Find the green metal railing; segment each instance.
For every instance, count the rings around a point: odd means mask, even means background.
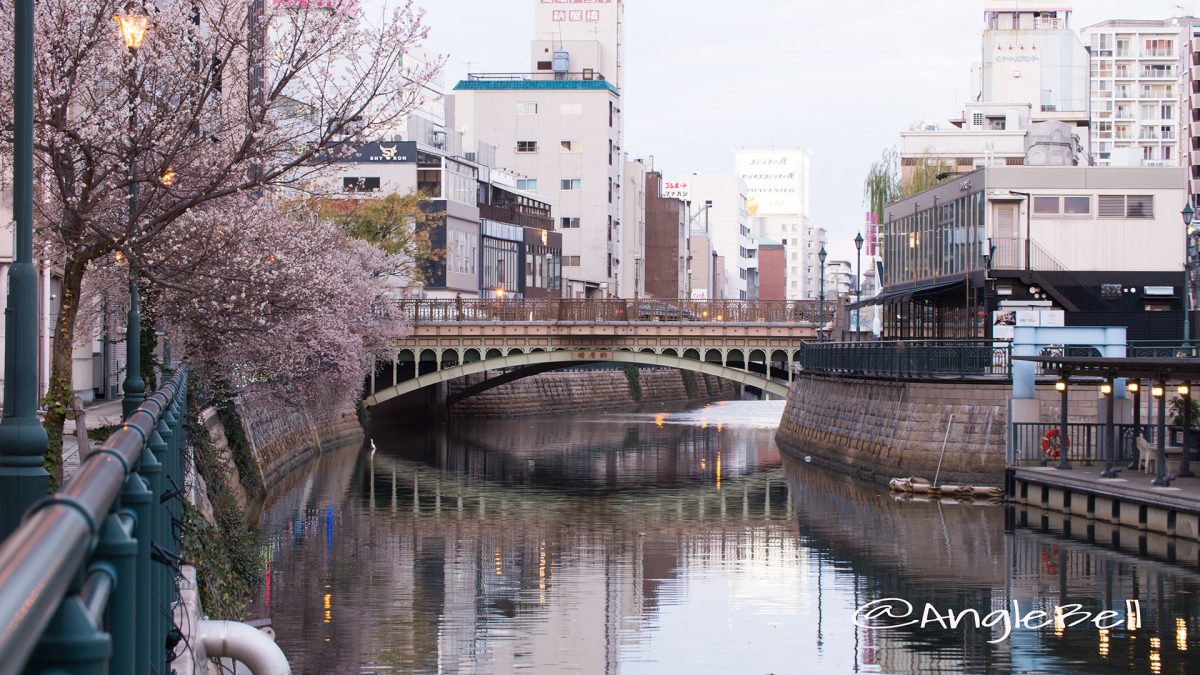
[[[1132,358],[1200,358],[1200,341],[1166,340],[1168,341],[1130,341],[1127,345],[1126,356]]]
[[[172,606],[177,597],[176,576],[179,553],[176,524],[180,522],[186,436],[186,369],[181,367],[157,392],[145,399],[105,441],[83,460],[77,472],[59,491],[30,506],[20,527],[0,544],[0,672],[137,673],[169,673],[168,636],[173,627]]]
[[[1048,438],[1049,451],[1043,449],[1043,442],[1047,433],[1052,432],[1056,435],[1061,428],[1058,422],[1037,422],[1033,423],[1011,423],[1010,466],[1034,466],[1054,464],[1058,461],[1058,456],[1052,453],[1066,451],[1069,462],[1085,465],[1104,464],[1107,459],[1110,442],[1106,439],[1107,425],[1103,423],[1068,423],[1068,441],[1064,443],[1054,440],[1052,446]],[[1112,445],[1114,449],[1113,461],[1122,466],[1129,464],[1137,453],[1135,442],[1135,427],[1131,424],[1114,424]],[[1142,432],[1147,431],[1147,425],[1141,425]]]
[[[928,377],[932,378],[967,377],[1011,378],[1011,347],[1009,343],[979,340],[909,340],[905,341],[832,342],[805,342],[801,349],[801,363],[805,371],[832,372],[897,377]]]

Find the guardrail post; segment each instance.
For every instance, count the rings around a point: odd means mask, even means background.
[[[40,672],[69,673],[81,675],[105,675],[109,673],[108,662],[112,652],[112,638],[93,623],[79,594],[81,588],[85,570],[79,570],[71,588],[48,625],[25,668],[25,672]]]
[[[135,472],[126,477],[120,499],[133,514],[132,535],[136,542],[135,585],[127,591],[135,598],[134,624],[132,629],[136,637],[136,656],[134,673],[138,675],[149,675],[151,649],[148,640],[142,638],[150,635],[150,620],[152,608],[150,542],[150,530],[152,506],[154,497],[142,476]]]
[[[143,528],[139,528],[139,538],[145,537],[150,544],[149,551],[153,551],[154,545],[162,546],[164,539],[162,535],[165,515],[158,502],[162,489],[163,467],[148,441],[143,448],[139,472],[144,478],[151,497],[151,503],[147,506],[148,517]],[[143,640],[148,643],[150,669],[160,672],[165,661],[164,653],[165,632],[159,639],[159,629],[162,623],[163,590],[164,567],[151,559],[144,587],[148,590],[149,602],[147,631],[141,634]]]
[[[174,576],[173,569],[161,560],[156,562],[152,574],[158,593],[158,599],[153,610],[150,635],[153,663],[157,667],[165,664],[165,646],[166,636],[173,622],[171,608],[174,592]],[[157,512],[154,541],[162,551],[173,553],[173,524],[171,510],[160,500],[168,489],[172,468],[166,445],[158,430],[162,425],[160,415],[159,424],[151,430],[146,450],[161,461],[162,470],[159,488],[154,491],[155,508]]]
[[[137,632],[136,627],[137,597],[137,564],[138,542],[131,535],[136,519],[132,512],[116,512],[107,516],[101,528],[95,557],[110,564],[116,573],[116,583],[107,608],[107,625],[113,644],[110,673],[136,673]]]

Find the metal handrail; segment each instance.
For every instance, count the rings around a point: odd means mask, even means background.
[[[941,339],[850,342],[807,342],[801,345],[801,364],[805,371],[828,372],[895,377],[963,378],[986,377],[1011,378],[1011,344],[1001,341],[970,339]]]
[[[84,459],[77,473],[59,491],[31,506],[22,525],[0,544],[0,671],[19,671],[30,659],[56,613],[95,613],[96,607],[85,607],[79,597],[79,584],[90,558],[106,559],[96,553],[107,518],[129,519],[130,512],[112,513],[122,489],[129,489],[128,478],[140,470],[160,467],[152,451],[157,444],[166,476],[178,476],[182,469],[183,401],[186,396],[187,371],[181,367],[159,390],[147,398],[110,437]],[[149,567],[150,541],[162,548],[171,548],[163,529],[169,534],[174,505],[153,491],[145,512],[135,515],[132,538],[141,539],[137,569],[151,572],[148,578],[115,578],[115,594],[137,595],[149,613],[145,624],[131,616],[113,617],[111,611],[105,629],[113,638],[115,658],[129,656],[115,646],[121,640],[136,647],[146,642],[150,663],[166,660],[154,655],[152,644],[159,635],[165,636],[169,619],[154,616],[161,610],[148,602],[151,597],[171,606],[163,577]],[[130,661],[119,666],[114,659],[114,672],[135,672]],[[157,474],[149,487],[158,487]],[[152,630],[149,635],[143,634],[143,625]],[[112,610],[112,596],[106,602]]]
[[[533,299],[529,298],[475,299],[399,299],[383,309],[385,316],[407,321],[414,325],[456,323],[532,322],[609,323],[649,323],[672,322],[711,324],[777,323],[815,325],[820,315],[818,300],[779,301],[749,300],[698,300],[646,298],[640,299]],[[838,303],[831,299],[825,303],[825,316],[831,320],[836,314]]]

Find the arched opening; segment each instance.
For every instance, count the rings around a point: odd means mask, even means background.
[[[442,351],[441,358],[441,367],[444,368],[451,367],[459,365],[459,352],[455,349],[446,349]]]
[[[677,351],[672,348],[667,348],[662,351],[662,355],[667,356],[677,357],[678,355]]]
[[[463,357],[463,362],[468,363],[477,362],[481,360],[479,350],[472,348],[465,350]]]
[[[788,356],[786,351],[782,350],[773,350],[771,357],[771,361],[780,364],[786,364],[788,360]]]
[[[546,350],[542,348],[533,348],[530,353],[534,353],[545,352]]]
[[[700,361],[701,359],[698,349],[690,348],[685,350],[683,357],[685,359]]]
[[[749,361],[754,362],[766,362],[766,355],[764,351],[759,349],[755,349],[750,352]]]
[[[423,349],[420,354],[419,360],[417,364],[418,367],[417,374],[422,375],[437,371],[437,355],[432,349]]]
[[[517,348],[513,348],[509,350],[508,355],[510,356],[519,355],[523,353],[522,349]]]
[[[710,349],[706,351],[704,360],[709,363],[722,364],[724,363],[723,355],[719,349]]]
[[[644,348],[640,350],[643,353],[647,353],[651,354],[655,353],[653,349],[649,348]]]
[[[735,367],[741,369],[745,369],[745,358],[743,352],[738,349],[733,349],[728,351],[726,358],[726,365],[730,367]]]
[[[493,348],[487,350],[485,358],[488,359],[499,358],[503,358],[503,353],[498,349]]]

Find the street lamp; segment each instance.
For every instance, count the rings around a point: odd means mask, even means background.
[[[825,295],[824,272],[825,264],[827,257],[826,250],[823,245],[818,254],[820,265],[819,302],[819,313],[818,336],[818,341],[824,341],[824,317]]]
[[[857,267],[855,280],[856,294],[855,329],[855,341],[861,340],[861,283],[862,279],[861,268],[861,255],[864,239],[861,232],[856,235],[854,241],[857,253]]]
[[[1183,291],[1184,299],[1184,340],[1185,346],[1190,339],[1190,298],[1191,286],[1189,246],[1189,231],[1195,214],[1190,200],[1185,206],[1181,214],[1183,219],[1185,236],[1184,285]]]
[[[14,3],[13,86],[13,186],[14,258],[9,270],[8,306],[5,315],[4,378],[3,417],[0,421],[0,541],[17,529],[27,508],[47,493],[50,474],[42,467],[48,443],[46,432],[37,416],[38,275],[33,263],[32,242],[34,49],[34,0],[18,0]]]
[[[115,16],[119,33],[129,53],[129,137],[130,149],[127,168],[129,182],[127,240],[132,245],[137,229],[138,194],[133,146],[136,141],[137,125],[136,56],[143,43],[149,23],[149,17],[136,5],[130,2],[124,13]],[[129,310],[127,318],[126,375],[123,385],[122,411],[124,417],[129,417],[144,401],[146,385],[141,375],[141,327],[137,273],[132,256],[127,256],[129,260]],[[172,171],[170,182],[174,183],[174,176]]]

